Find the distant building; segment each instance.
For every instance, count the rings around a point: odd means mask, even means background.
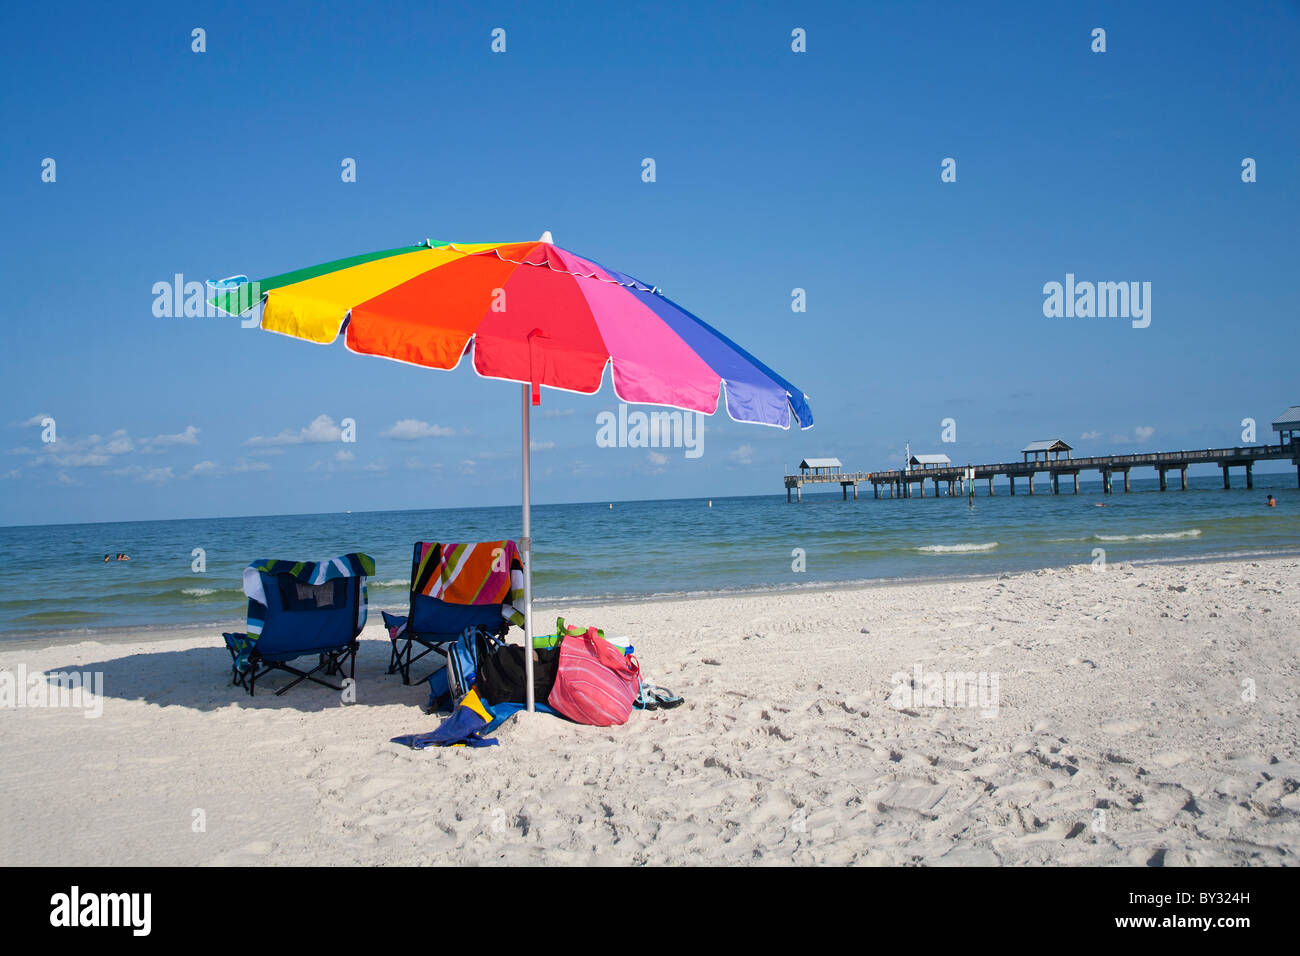
[[[923,469],[944,467],[951,466],[951,461],[948,455],[941,454],[913,454],[908,462],[909,469],[914,469],[919,468]]]
[[[1034,441],[1023,448],[1024,461],[1028,463],[1031,454],[1037,462],[1041,454],[1043,462],[1052,459],[1060,460],[1062,451],[1066,459],[1070,459],[1071,446],[1059,439]]]
[[[840,460],[836,458],[806,458],[801,461],[799,466],[802,473],[816,475],[839,473],[842,467]]]
[[[1281,446],[1289,444],[1296,438],[1300,436],[1300,405],[1288,407],[1272,424],[1273,430],[1279,433]]]

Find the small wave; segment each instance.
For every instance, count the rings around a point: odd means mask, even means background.
[[[1190,529],[1184,531],[1157,533],[1147,533],[1132,535],[1095,535],[1094,539],[1098,541],[1114,542],[1135,541],[1167,540],[1197,537],[1203,533],[1200,529]]]
[[[201,597],[210,595],[216,593],[218,589],[212,588],[185,588],[181,593],[188,596]]]
[[[999,546],[999,542],[989,542],[987,543],[964,543],[949,545],[931,545],[918,547],[911,549],[923,553],[939,554],[956,553],[971,553],[991,551]]]
[[[397,579],[385,581],[368,581],[366,586],[380,588],[400,588],[409,590],[410,586],[410,579]]]

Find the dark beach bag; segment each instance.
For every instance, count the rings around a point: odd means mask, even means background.
[[[476,685],[481,695],[489,704],[506,703],[525,704],[525,672],[524,647],[512,644],[493,649],[480,663]],[[548,699],[554,684],[558,664],[559,648],[535,650],[534,669],[534,700],[544,702]]]

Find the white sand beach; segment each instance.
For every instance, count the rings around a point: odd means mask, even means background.
[[[1230,562],[1079,568],[991,578],[578,608],[565,617],[632,637],[648,678],[687,698],[677,710],[635,714],[623,728],[589,729],[542,715],[522,715],[498,731],[499,747],[416,751],[388,742],[394,735],[432,730],[438,720],[420,713],[426,690],[385,674],[388,640],[375,623],[362,636],[356,704],[313,684],[251,698],[228,684],[228,659],[217,633],[126,643],[82,643],[0,651],[0,671],[90,671],[104,674],[101,717],[68,708],[12,707],[0,710],[0,864],[130,864],[1110,864],[1131,865],[1288,864],[1300,853],[1300,665],[1300,561],[1289,557]],[[923,698],[899,707],[896,674],[911,680],[921,674],[985,674],[986,708],[937,706]]]

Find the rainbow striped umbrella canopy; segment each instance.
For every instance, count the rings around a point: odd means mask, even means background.
[[[714,414],[725,394],[725,408],[732,419],[788,429],[796,421],[805,430],[814,424],[806,395],[734,342],[645,283],[556,246],[548,233],[534,242],[464,244],[432,241],[338,260],[252,282],[242,275],[214,282],[213,304],[231,314],[243,314],[261,304],[261,328],[322,344],[332,343],[342,331],[349,350],[431,368],[454,369],[468,356],[479,375],[522,383],[522,487],[525,647],[531,646],[530,405],[540,405],[540,386],[588,394],[599,391],[608,364],[616,396],[626,402],[662,405],[705,414]],[[532,654],[525,654],[527,709],[533,710]]]
[[[748,352],[649,285],[552,244],[547,236],[532,242],[460,244],[434,241],[342,259],[252,282],[221,280],[213,304],[236,315],[263,301],[262,328],[323,344],[333,342],[342,330],[349,350],[437,369],[453,369],[469,354],[478,375],[529,384],[534,404],[540,404],[540,385],[591,395],[599,390],[608,364],[615,394],[625,402],[656,404],[712,415],[724,390],[726,411],[734,420],[788,428],[795,421],[804,429],[814,424],[806,395]]]

